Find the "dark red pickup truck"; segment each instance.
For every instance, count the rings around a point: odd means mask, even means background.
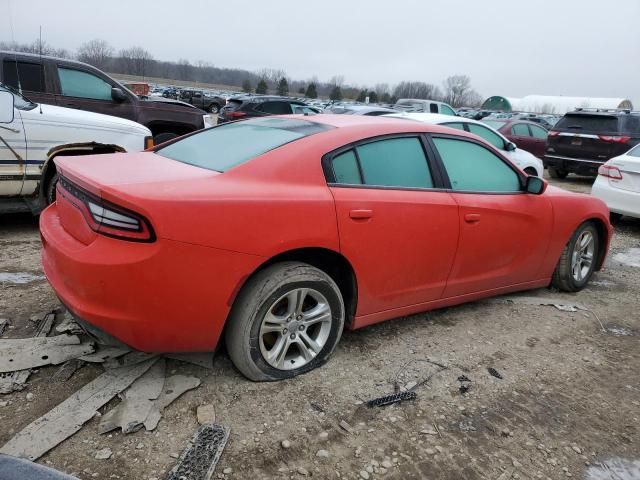
[[[28,98],[36,102],[90,111],[129,119],[142,124],[149,128],[153,134],[155,145],[181,135],[210,126],[207,112],[187,103],[160,97],[140,98],[105,73],[90,65],[73,60],[16,52],[0,51],[0,82],[18,89]]]

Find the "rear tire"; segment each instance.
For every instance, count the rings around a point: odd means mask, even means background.
[[[153,137],[154,143],[155,146],[173,139],[178,137],[178,135],[174,133],[167,132],[165,133],[160,133],[158,134]]]
[[[57,171],[49,180],[45,187],[44,193],[45,197],[46,205],[50,205],[56,201],[56,189],[59,178]]]
[[[595,269],[599,249],[600,241],[598,230],[592,222],[585,222],[576,229],[563,251],[552,278],[551,285],[559,290],[567,292],[576,292],[582,290],[588,283]]]
[[[324,272],[307,264],[296,262],[283,262],[268,267],[254,275],[243,288],[235,301],[228,320],[225,335],[227,349],[233,363],[242,374],[254,381],[274,381],[293,377],[307,372],[324,364],[333,352],[341,336],[344,324],[345,310],[341,293],[335,282]]]
[[[561,169],[554,167],[549,167],[548,170],[550,176],[555,179],[563,179],[567,177],[568,173],[566,170]]]
[[[610,221],[611,223],[618,222],[622,219],[623,215],[618,213],[612,212],[610,212]]]
[[[211,104],[209,108],[209,112],[213,114],[217,114],[219,111],[219,106],[216,104]]]

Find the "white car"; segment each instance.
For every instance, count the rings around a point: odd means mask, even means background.
[[[599,168],[597,178],[593,185],[591,193],[606,203],[610,210],[612,219],[618,219],[623,216],[628,216],[640,218],[640,145],[637,145],[625,154],[611,159]]]
[[[403,112],[404,113],[390,114],[385,116],[419,121],[425,123],[440,125],[465,131],[477,135],[491,144],[499,150],[518,167],[526,173],[530,175],[542,177],[544,172],[544,167],[542,161],[532,154],[519,148],[496,130],[481,122],[472,119],[438,114]]]
[[[154,145],[150,129],[133,121],[117,117],[50,105],[33,103],[0,82],[0,212],[29,211],[36,213],[55,200],[55,187],[58,177],[53,159],[57,156],[61,156],[141,151]]]

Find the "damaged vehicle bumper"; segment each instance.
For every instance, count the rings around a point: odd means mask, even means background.
[[[63,215],[81,215],[58,201],[46,209],[41,215],[42,263],[46,277],[63,304],[77,317],[91,336],[104,343],[111,343],[115,340],[135,349],[147,352],[203,352],[215,350],[235,294],[240,286],[233,279],[240,279],[255,267],[256,259],[241,254],[159,238],[154,243],[134,243],[87,232],[70,234],[65,228]],[[220,275],[221,270],[228,274]]]

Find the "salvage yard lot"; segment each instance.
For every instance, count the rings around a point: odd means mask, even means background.
[[[99,434],[99,418],[92,419],[77,433],[38,460],[80,478],[163,479],[197,428],[196,407],[207,404],[214,405],[216,422],[232,430],[214,476],[225,478],[408,478],[458,479],[601,478],[602,462],[640,458],[640,317],[637,298],[640,276],[637,254],[640,243],[640,220],[625,218],[617,226],[606,268],[596,274],[588,287],[575,295],[539,290],[523,294],[529,297],[550,297],[585,307],[574,312],[529,302],[484,301],[417,315],[344,334],[336,352],[326,366],[300,377],[275,383],[251,383],[234,370],[225,352],[217,353],[211,370],[175,360],[167,360],[167,374],[182,374],[201,378],[201,386],[184,394],[164,411],[162,420],[153,432]],[[1,216],[0,221],[0,273],[29,273],[36,277],[0,277],[0,317],[11,321],[2,338],[33,337],[35,328],[30,318],[60,306],[55,296],[41,276],[37,221],[30,216]],[[0,446],[29,424],[104,372],[100,365],[86,365],[65,382],[50,381],[59,367],[48,366],[31,375],[25,390],[0,396]],[[416,387],[417,399],[389,407],[368,409],[365,401],[391,393],[395,379],[401,386],[421,381],[432,375],[427,384]],[[592,179],[573,177],[551,183],[575,191],[589,192]],[[95,459],[98,451],[108,448],[114,453],[109,460]],[[468,393],[460,393],[462,374],[471,381]],[[99,411],[105,414],[119,402],[114,399]],[[503,379],[489,375],[489,367],[495,368]],[[443,371],[430,361],[449,367]]]

